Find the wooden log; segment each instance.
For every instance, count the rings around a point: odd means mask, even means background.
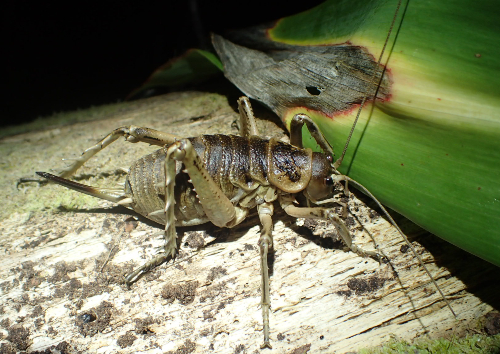
[[[3,205],[0,217],[0,343],[2,352],[41,351],[51,348],[64,352],[123,353],[205,353],[257,353],[263,340],[260,304],[259,233],[258,218],[252,217],[234,230],[222,230],[208,225],[178,230],[183,242],[177,259],[154,270],[127,290],[122,283],[123,276],[150,258],[161,243],[161,227],[141,218],[137,221],[129,210],[53,185],[24,184],[16,188],[17,178],[63,167],[61,159],[76,156],[116,127],[134,124],[185,136],[214,133],[237,134],[235,104],[216,94],[182,93],[83,111],[90,121],[46,127],[42,130],[3,138],[0,145],[1,177],[0,199]],[[382,344],[394,338],[410,341],[426,337],[435,338],[465,334],[478,330],[478,319],[498,307],[499,273],[497,268],[442,241],[403,219],[398,219],[456,313],[457,319],[452,315],[421,266],[395,230],[383,217],[365,205],[366,198],[357,193],[362,200],[351,197],[348,224],[357,245],[370,249],[377,245],[387,257],[388,262],[379,263],[344,250],[331,226],[324,222],[296,220],[279,211],[275,217],[274,255],[271,265],[271,340],[275,353],[344,353]],[[110,186],[124,179],[124,174],[117,170],[156,148],[140,144],[129,144],[120,140],[94,157],[74,176],[83,184]],[[258,128],[267,136],[286,137],[277,120],[259,120]]]

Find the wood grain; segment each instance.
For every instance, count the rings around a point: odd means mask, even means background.
[[[1,140],[2,185],[0,198],[5,201],[0,221],[0,339],[3,350],[44,350],[51,347],[67,348],[68,352],[121,353],[206,353],[257,353],[263,339],[260,305],[260,274],[257,241],[259,237],[258,218],[251,218],[235,230],[221,230],[209,225],[179,230],[183,240],[177,261],[158,268],[140,280],[128,291],[121,282],[124,274],[147,260],[162,243],[159,225],[134,220],[128,210],[55,186],[23,185],[16,189],[16,180],[20,177],[62,166],[61,158],[75,156],[116,127],[131,124],[147,126],[184,136],[212,133],[237,134],[235,104],[216,94],[181,93],[123,104],[121,109],[88,122],[47,128],[42,131],[5,138]],[[381,344],[395,338],[408,340],[468,333],[477,329],[478,318],[498,307],[498,269],[426,233],[404,219],[400,222],[459,317],[454,318],[403,241],[386,220],[353,196],[349,201],[351,212],[348,222],[356,243],[367,248],[375,247],[371,237],[391,262],[381,264],[343,250],[334,230],[327,223],[296,220],[281,213],[275,216],[275,251],[271,268],[271,337],[274,353],[288,353],[301,349],[314,353],[343,353]],[[118,141],[90,161],[76,176],[83,184],[112,185],[124,178],[118,169],[154,148]],[[259,120],[258,126],[265,136],[286,136],[274,120]]]

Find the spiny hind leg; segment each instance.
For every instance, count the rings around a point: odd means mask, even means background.
[[[176,159],[175,159],[177,151],[176,146],[171,146],[167,149],[165,159],[163,164],[165,173],[165,200],[164,209],[153,212],[163,214],[165,222],[164,235],[165,243],[162,250],[154,257],[149,261],[125,277],[125,282],[128,287],[146,273],[170,259],[174,257],[177,250],[177,235],[176,231],[174,209],[175,197],[174,193],[176,170]]]
[[[273,246],[272,232],[273,230],[272,218],[273,212],[273,205],[270,203],[263,203],[258,206],[258,213],[262,226],[261,235],[259,241],[261,268],[261,301],[263,320],[264,342],[261,346],[261,348],[273,348],[270,344],[270,327],[269,323],[270,301],[269,281],[268,256],[268,252]]]
[[[131,126],[120,127],[114,130],[96,144],[85,150],[79,158],[75,159],[73,163],[58,174],[59,177],[67,178],[73,174],[87,161],[96,154],[115,141],[122,136],[128,141],[133,143],[142,142],[154,145],[163,146],[173,143],[176,140],[180,139],[180,137],[167,133],[148,128],[131,125]]]
[[[248,137],[253,135],[258,136],[259,134],[258,130],[256,126],[256,123],[252,108],[249,100],[247,96],[243,96],[238,99],[238,108],[240,115],[240,122],[241,136]]]
[[[163,249],[151,260],[124,278],[128,286],[134,282],[141,276],[162,263],[175,256],[177,249],[177,239],[174,210],[175,198],[174,192],[176,172],[176,161],[182,162],[186,171],[190,177],[190,181],[193,185],[206,215],[211,222],[220,227],[232,226],[232,223],[237,220],[235,208],[230,201],[216,184],[208,172],[203,166],[202,162],[188,139],[181,139],[166,147],[166,155],[164,163],[165,175],[165,198],[164,209],[153,212],[155,214],[163,214],[165,222],[164,236],[165,242]]]
[[[368,256],[380,260],[381,256],[377,251],[365,250],[354,244],[350,233],[347,227],[343,221],[335,212],[333,208],[313,207],[298,207],[293,204],[293,199],[284,197],[280,198],[280,203],[285,212],[289,215],[298,218],[303,218],[322,219],[330,221],[334,225],[340,236],[343,242],[351,251],[364,257]]]

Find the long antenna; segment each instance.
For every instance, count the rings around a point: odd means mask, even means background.
[[[365,187],[363,185],[347,176],[344,176],[347,184],[349,182],[354,184],[375,201],[380,208],[405,241],[412,251],[427,274],[429,276],[440,295],[454,316],[457,317],[450,304],[435,280],[425,265],[423,261],[405,235],[393,219],[386,209],[370,191]],[[345,146],[340,157],[333,165],[336,170],[342,163],[351,139],[362,110],[368,98],[372,98],[375,102],[376,97],[386,69],[384,65],[379,79],[374,94],[371,96],[367,95],[363,97],[361,103],[347,139]],[[390,37],[401,6],[401,0],[399,0],[392,20],[388,34],[377,62],[377,66],[380,66],[382,59]],[[377,70],[375,70],[371,81],[373,82],[377,74]]]
[[[411,250],[431,280],[438,291],[440,295],[454,316],[457,317],[448,300],[443,293],[441,289],[438,285],[436,281],[427,268],[424,263],[422,259],[406,236],[391,216],[387,210],[369,190],[361,184],[347,176],[342,176],[346,181],[346,183],[349,182],[353,184],[360,189],[366,194],[373,200],[375,201],[378,206],[383,212],[390,222],[397,230]]]
[[[375,91],[372,96],[366,95],[363,98],[352,126],[341,155],[338,160],[334,163],[334,167],[337,169],[342,163],[351,139],[355,128],[358,121],[361,113],[368,98],[372,98],[375,100],[381,83],[385,72],[385,65],[379,79],[377,83]],[[401,0],[399,0],[391,23],[388,33],[377,63],[377,69],[380,65],[390,37],[394,27],[395,22],[401,6]],[[378,70],[375,70],[373,75],[370,81],[374,81],[377,74]]]

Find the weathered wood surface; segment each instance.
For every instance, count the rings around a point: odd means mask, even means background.
[[[185,136],[207,133],[237,133],[235,105],[231,108],[224,97],[215,94],[183,93],[124,104],[122,109],[92,122],[48,128],[43,131],[6,138],[0,141],[1,181],[0,197],[4,204],[0,221],[0,341],[4,352],[44,350],[52,346],[72,352],[118,353],[257,353],[263,338],[260,303],[259,234],[258,219],[253,217],[235,230],[220,230],[210,225],[180,230],[183,241],[178,259],[157,269],[140,280],[128,291],[122,283],[122,276],[147,260],[162,243],[157,225],[132,220],[127,210],[56,186],[23,185],[16,190],[16,180],[20,177],[64,166],[60,159],[77,155],[116,127],[133,124],[147,126]],[[499,275],[498,269],[445,243],[403,220],[405,229],[458,316],[454,319],[426,275],[393,227],[357,199],[351,199],[349,224],[358,245],[373,248],[370,234],[391,262],[382,264],[345,251],[340,244],[319,237],[336,233],[327,224],[295,220],[281,213],[275,216],[275,250],[271,281],[271,336],[274,353],[306,352],[315,353],[343,353],[386,342],[393,338],[411,340],[425,336],[438,337],[478,330],[478,319],[498,306]],[[155,148],[119,141],[93,158],[76,176],[83,184],[111,185],[124,177],[116,170]],[[259,120],[259,129],[267,135],[286,136],[274,122]]]

